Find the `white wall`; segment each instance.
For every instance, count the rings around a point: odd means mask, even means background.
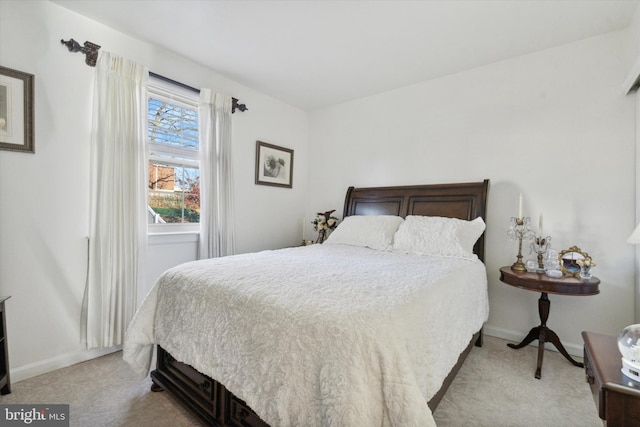
[[[316,196],[309,203],[307,212],[343,207],[344,192],[349,185],[366,186],[478,181],[490,178],[486,249],[491,311],[486,333],[519,341],[538,322],[537,294],[500,283],[498,268],[514,263],[518,246],[506,236],[510,218],[517,215],[518,193],[524,195],[524,212],[536,226],[541,212],[545,217],[545,234],[551,235],[555,250],[575,245],[590,253],[598,265],[593,271],[602,280],[598,296],[576,297],[551,295],[550,325],[573,354],[582,355],[581,331],[588,330],[616,334],[634,319],[633,248],[624,241],[634,227],[634,98],[624,96],[620,88],[633,62],[629,31],[620,31],[374,96],[310,113],[309,191]]]
[[[36,155],[0,151],[0,294],[13,296],[7,303],[10,356],[13,381],[91,357],[79,344],[79,318],[85,278],[88,219],[89,142],[94,69],[85,65],[83,55],[69,53],[59,39],[91,40],[107,50],[146,64],[152,71],[196,87],[206,87],[238,97],[250,110],[233,117],[238,252],[245,252],[297,244],[301,237],[301,217],[334,208],[341,212],[347,186],[386,185],[482,180],[490,177],[487,253],[492,313],[487,329],[491,334],[518,339],[537,322],[536,295],[499,283],[497,269],[514,261],[516,246],[505,236],[509,218],[515,214],[519,192],[525,195],[525,212],[534,219],[544,211],[546,229],[557,249],[576,244],[590,253],[598,264],[595,273],[602,279],[601,295],[590,297],[551,296],[552,306],[549,324],[574,353],[580,352],[580,330],[616,333],[633,318],[633,248],[624,241],[634,226],[634,99],[621,95],[620,87],[638,53],[638,18],[633,30],[614,33],[307,114],[152,45],[138,41],[46,1],[0,0],[0,65],[35,74],[35,113]],[[257,139],[295,149],[294,189],[254,186],[254,152]],[[194,236],[161,236],[149,240],[146,289],[165,268],[196,257]]]
[[[297,244],[300,240],[307,181],[305,166],[307,157],[308,121],[306,113],[227,79],[179,56],[126,36],[47,1],[1,0],[0,5],[0,65],[35,75],[35,154],[0,151],[0,295],[12,295],[7,304],[9,348],[12,377],[14,381],[91,357],[97,353],[84,351],[80,344],[80,308],[84,290],[87,250],[89,191],[89,150],[94,69],[84,64],[84,55],[69,52],[59,40],[73,38],[82,43],[88,39],[104,49],[147,65],[154,72],[195,87],[207,87],[236,97],[248,105],[250,111],[234,114],[233,121],[237,238],[238,253]],[[254,185],[255,141],[260,140],[295,149],[294,189],[286,189]],[[149,243],[146,290],[164,269],[195,257],[195,239],[191,236],[152,237]]]

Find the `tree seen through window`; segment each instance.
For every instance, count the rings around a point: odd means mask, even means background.
[[[149,145],[148,190],[149,223],[198,223],[200,212],[200,175],[198,157],[199,153],[198,126],[198,114],[195,106],[191,107],[169,101],[152,95],[148,101],[148,141]]]

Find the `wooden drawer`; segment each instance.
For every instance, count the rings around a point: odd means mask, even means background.
[[[163,374],[165,378],[171,382],[173,387],[179,389],[181,393],[192,398],[194,403],[198,405],[200,409],[213,418],[217,419],[221,416],[221,411],[218,404],[218,395],[224,392],[218,383],[197,371],[190,366],[176,360],[170,354],[159,347],[157,358],[157,370]]]
[[[178,361],[158,345],[156,369],[151,374],[154,383],[163,388],[169,389],[184,405],[201,417],[206,425],[241,427],[270,427],[261,420],[245,403],[230,392],[220,383],[197,371],[191,366]]]
[[[589,349],[586,345],[584,348],[584,361],[586,380],[590,387],[595,403],[596,407],[598,410],[598,414],[601,419],[606,419],[605,403],[605,395],[602,380],[597,375],[593,367],[592,361],[593,359]]]
[[[270,427],[260,419],[242,400],[238,399],[235,395],[228,393],[229,403],[229,424],[235,427]]]
[[[212,381],[207,377],[189,366],[176,360],[168,354],[165,355],[163,368],[175,375],[174,377],[183,381],[187,387],[207,400],[210,401],[215,398],[215,392]]]
[[[599,417],[606,422],[606,427],[640,427],[640,383],[626,377],[621,373],[621,356],[618,350],[616,337],[589,332],[583,332],[584,345],[584,360],[586,379],[591,389],[598,412]]]

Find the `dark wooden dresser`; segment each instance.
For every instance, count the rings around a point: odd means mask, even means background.
[[[11,297],[0,297],[0,395],[10,394],[11,388],[9,364],[8,354],[7,331],[5,311],[5,301]]]
[[[584,343],[584,362],[587,381],[591,388],[598,411],[599,417],[605,421],[607,427],[640,427],[640,383],[626,377],[621,371],[622,366],[621,355],[618,349],[616,337],[592,332],[582,332]]]

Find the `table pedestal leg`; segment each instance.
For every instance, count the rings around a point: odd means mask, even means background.
[[[541,322],[539,326],[532,328],[525,338],[518,344],[507,344],[509,348],[518,349],[526,346],[537,339],[539,342],[538,351],[537,366],[535,378],[540,379],[544,352],[544,346],[547,341],[553,344],[564,357],[575,366],[580,367],[585,367],[582,363],[575,361],[568,353],[562,344],[557,334],[546,326],[547,321],[550,309],[550,302],[546,292],[542,292],[538,302],[539,314]]]

